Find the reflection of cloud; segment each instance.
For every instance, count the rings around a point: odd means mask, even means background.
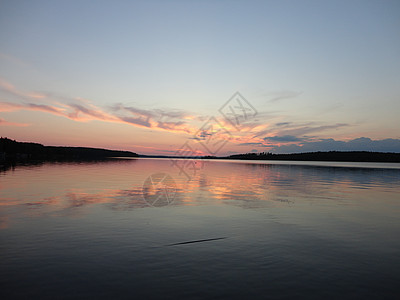
[[[128,191],[124,190],[115,189],[111,190],[110,189],[106,189],[99,193],[88,193],[84,191],[72,191],[67,193],[64,197],[67,202],[67,207],[74,208],[96,204],[110,204],[116,202],[125,202],[135,207],[146,207],[147,203],[143,200],[142,195],[141,189],[131,190]]]
[[[63,196],[64,202],[63,200],[64,205],[63,209],[77,208],[86,206],[91,205],[103,204],[112,209],[119,210],[130,210],[132,209],[149,207],[148,203],[144,200],[143,196],[143,192],[141,188],[134,189],[127,190],[113,189],[104,189],[103,191],[96,193],[89,193],[83,190],[70,191]],[[175,199],[174,204],[180,204],[179,200]],[[48,201],[43,203],[44,204],[52,204]],[[183,193],[183,190],[179,190],[179,192]],[[40,201],[39,204],[42,204]]]
[[[9,227],[9,217],[5,216],[0,216],[0,230],[3,229],[5,229]]]
[[[189,182],[185,180],[176,180],[177,185],[176,194],[173,205],[195,206],[200,205],[231,205],[243,208],[252,208],[284,206],[289,207],[299,201],[303,203],[322,200],[326,202],[338,203],[342,201],[347,201],[343,193],[363,193],[380,192],[396,194],[400,181],[399,169],[380,171],[373,169],[305,166],[270,164],[242,162],[238,163],[227,161],[222,162],[214,161],[207,161],[204,169]],[[87,176],[67,179],[68,185],[74,186],[77,181],[83,188],[65,189],[64,177],[56,176],[52,170],[60,167],[56,164],[44,174],[43,181],[52,185],[51,189],[46,185],[38,185],[35,196],[21,194],[21,180],[14,178],[18,184],[13,187],[8,183],[8,193],[14,195],[13,198],[1,198],[0,202],[3,212],[10,212],[10,220],[12,225],[14,215],[19,221],[21,212],[37,216],[50,215],[57,216],[66,214],[73,215],[84,213],[88,211],[98,213],[96,205],[113,210],[130,210],[149,207],[142,194],[142,178],[138,177],[123,188],[114,188],[114,183],[104,187],[104,174],[106,173],[113,177],[120,176],[121,182],[126,181],[126,163],[120,162],[111,165],[90,164],[98,168],[94,179]],[[141,164],[135,172],[148,172],[157,170],[163,161],[141,160]],[[73,168],[69,172],[63,169],[62,174],[75,175],[77,169]],[[0,226],[7,226],[7,221],[0,216]],[[365,142],[369,139],[356,139],[355,143]],[[164,160],[164,166],[169,165],[169,161]]]
[[[48,205],[53,205],[58,204],[60,200],[59,197],[49,197],[33,202],[27,202],[23,204],[32,207],[36,207]]]

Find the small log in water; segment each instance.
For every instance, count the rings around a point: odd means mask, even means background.
[[[197,240],[187,241],[176,243],[165,245],[168,246],[172,246],[188,244],[204,242],[213,241],[218,240],[225,239],[228,237],[220,237],[216,238],[213,238]]]

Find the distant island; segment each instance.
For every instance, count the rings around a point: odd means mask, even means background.
[[[238,154],[221,158],[224,159],[254,160],[270,160],[315,161],[327,161],[350,162],[393,162],[400,163],[400,153],[373,152],[363,151],[327,151],[325,152],[310,152],[304,153],[282,154],[275,154],[266,152],[258,153],[254,153]]]
[[[181,157],[173,156],[151,155],[140,155],[140,157],[155,158],[167,158],[172,159],[176,158],[199,159],[212,159],[235,160],[271,160],[294,161],[326,161],[349,162],[391,162],[400,163],[400,153],[386,152],[353,151],[325,151],[323,152],[310,152],[286,154],[276,154],[267,152],[238,154],[227,156],[185,156]]]
[[[20,142],[7,138],[2,137],[0,140],[0,162],[10,162],[33,161],[48,161],[77,160],[89,160],[104,159],[112,157],[138,157],[139,155],[130,151],[110,150],[97,148],[79,147],[48,146],[37,143],[25,142]]]
[[[80,147],[46,146],[38,143],[24,142],[20,142],[7,138],[0,138],[0,163],[27,161],[53,161],[76,160],[96,160],[117,157],[135,157],[162,158],[213,159],[238,160],[273,160],[296,161],[326,161],[349,162],[391,162],[400,163],[400,153],[384,152],[352,151],[336,151],[314,152],[286,154],[277,154],[266,152],[237,154],[223,157],[211,156],[192,156],[190,157],[140,155],[131,151],[111,150],[98,148]]]

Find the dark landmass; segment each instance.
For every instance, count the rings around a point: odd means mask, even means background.
[[[10,162],[33,161],[52,161],[75,160],[93,160],[104,159],[114,157],[138,157],[138,154],[132,152],[126,151],[110,150],[97,148],[79,147],[71,147],[45,146],[39,143],[19,142],[6,138],[0,138],[0,162]]]
[[[223,159],[257,160],[283,160],[306,161],[326,161],[349,162],[400,162],[400,153],[371,152],[365,151],[330,151],[328,152],[316,152],[300,153],[288,154],[258,153],[251,153],[232,155],[231,156],[222,158]]]
[[[173,156],[151,155],[139,155],[133,152],[127,151],[100,149],[101,148],[73,147],[45,146],[39,143],[19,142],[6,138],[0,138],[0,162],[20,162],[49,161],[84,160],[97,160],[106,159],[114,157],[133,157],[156,158],[164,158],[175,159],[179,158],[194,159],[227,159],[250,160],[264,160],[309,161],[326,161],[349,162],[400,162],[400,153],[373,152],[363,151],[340,151],[318,152],[299,153],[289,154],[275,154],[267,152],[238,154],[225,157],[207,156],[185,156],[181,157]]]
[[[139,157],[146,158],[179,158],[175,156],[161,155],[144,155],[142,154],[138,156],[141,156]]]
[[[312,152],[288,154],[275,154],[266,152],[258,153],[252,153],[238,154],[224,157],[212,156],[184,156],[180,157],[176,156],[150,155],[140,155],[140,157],[153,158],[158,158],[177,159],[181,158],[190,159],[223,159],[227,160],[231,159],[244,160],[268,160],[301,161],[326,161],[349,162],[400,162],[400,153],[384,152],[354,151],[327,151],[325,152]]]

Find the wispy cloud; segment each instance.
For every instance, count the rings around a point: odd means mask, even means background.
[[[46,95],[42,93],[38,92],[24,92],[20,90],[19,90],[13,85],[7,81],[1,78],[0,79],[0,90],[6,93],[16,96],[21,97],[24,99],[42,99],[46,97]]]
[[[279,132],[281,136],[282,135],[288,135],[297,136],[312,133],[320,132],[329,130],[334,129],[350,126],[349,124],[343,123],[339,123],[331,125],[311,126],[303,126],[296,128],[283,130]]]
[[[120,121],[121,120],[126,123],[133,125],[135,125],[143,127],[151,128],[152,126],[149,118],[145,119],[138,117],[132,117],[126,116],[128,117],[120,117]]]
[[[283,136],[275,136],[265,137],[264,139],[265,141],[282,142],[296,142],[301,141],[304,139],[300,138],[290,135],[285,135]]]
[[[265,146],[263,143],[259,142],[247,142],[238,144],[240,146],[263,146],[261,147]]]
[[[137,127],[169,132],[189,134],[189,138],[200,141],[209,140],[209,132],[199,130],[206,118],[193,113],[177,109],[145,109],[121,103],[116,103],[106,107],[100,107],[95,105],[88,99],[64,97],[47,92],[28,92],[19,90],[13,85],[0,77],[0,90],[4,100],[4,95],[11,100],[5,101],[0,101],[0,112],[9,112],[25,110],[32,111],[38,111],[63,117],[80,122],[99,121],[126,124]],[[343,123],[330,124],[311,122],[298,122],[275,111],[259,112],[255,118],[241,124],[241,131],[237,131],[229,122],[222,118],[218,119],[222,127],[227,134],[220,133],[217,137],[223,140],[229,140],[233,146],[248,146],[282,153],[287,152],[321,151],[336,150],[373,149],[370,151],[391,151],[395,148],[399,149],[398,140],[391,140],[373,141],[367,138],[353,140],[348,142],[338,141],[331,139],[317,139],[321,135],[326,136],[337,129],[352,126],[351,124]],[[269,101],[278,101],[286,98],[295,97],[301,94],[297,92],[282,92]],[[12,122],[0,119],[0,126],[28,126],[31,124]]]
[[[10,122],[5,120],[1,118],[0,119],[0,126],[7,126],[24,127],[31,125],[26,123]]]
[[[277,149],[284,149],[285,144],[289,149],[299,147],[304,144],[309,142],[318,141],[316,136],[313,137],[309,135],[310,133],[325,134],[330,131],[339,128],[350,126],[349,124],[340,123],[334,124],[321,124],[313,122],[305,123],[285,122],[266,124],[264,128],[262,128],[258,131],[253,131],[253,135],[241,138],[236,138],[232,140],[239,146],[250,146],[268,148],[272,150]]]
[[[69,98],[57,96],[51,93],[25,92],[18,90],[14,85],[0,78],[0,90],[7,95],[17,97],[17,102],[4,101],[0,102],[0,112],[7,112],[23,110],[40,111],[68,118],[76,121],[85,122],[95,120],[118,123],[123,123],[135,126],[180,133],[187,133],[191,134],[195,133],[197,127],[190,124],[190,122],[202,119],[194,114],[175,109],[156,109],[148,110],[116,103],[106,108],[101,108],[92,104],[89,100],[78,98]]]
[[[64,111],[62,108],[58,108],[58,107],[41,104],[29,103],[18,103],[4,102],[0,102],[0,112],[8,112],[22,110],[26,110],[41,111],[59,115],[64,115]]]
[[[238,144],[241,146],[249,146],[259,148],[261,147],[275,153],[298,153],[305,152],[328,151],[366,151],[389,152],[400,152],[400,139],[390,139],[374,140],[366,137],[362,137],[346,141],[331,139],[324,139],[304,140],[299,143],[273,143],[267,144],[260,142]],[[278,140],[282,139],[280,136]]]
[[[280,101],[285,99],[294,98],[302,94],[302,92],[292,91],[288,91],[288,90],[286,91],[281,91],[267,94],[267,97],[271,99],[268,100],[269,103],[272,103]]]
[[[274,125],[279,126],[286,126],[291,124],[291,122],[279,122],[281,123],[277,123]]]
[[[365,137],[361,137],[348,141],[343,141],[332,139],[321,139],[316,141],[312,141],[304,142],[300,144],[295,144],[275,146],[271,147],[271,151],[278,153],[296,153],[303,152],[326,151],[367,151],[390,152],[400,152],[400,139],[390,139],[374,140]]]
[[[71,109],[73,111],[68,113],[68,117],[75,120],[94,120],[111,121],[115,121],[116,119],[115,117],[102,111],[98,108],[92,105],[89,106],[91,107],[86,107],[80,104],[67,104],[69,105],[65,105]]]
[[[110,105],[110,109],[115,112],[119,112],[124,111],[122,112],[127,112],[134,115],[138,117],[142,117],[147,118],[155,117],[155,112],[149,110],[141,109],[134,107],[130,106],[126,106],[121,103],[117,103],[111,106]]]
[[[126,106],[118,102],[110,107],[111,111],[122,120],[128,123],[155,129],[165,130],[177,132],[194,133],[196,127],[190,126],[189,121],[196,119],[196,116],[184,111],[174,109],[170,110],[162,109],[158,109],[148,110],[130,106]],[[125,114],[129,114],[121,116],[121,114]]]

